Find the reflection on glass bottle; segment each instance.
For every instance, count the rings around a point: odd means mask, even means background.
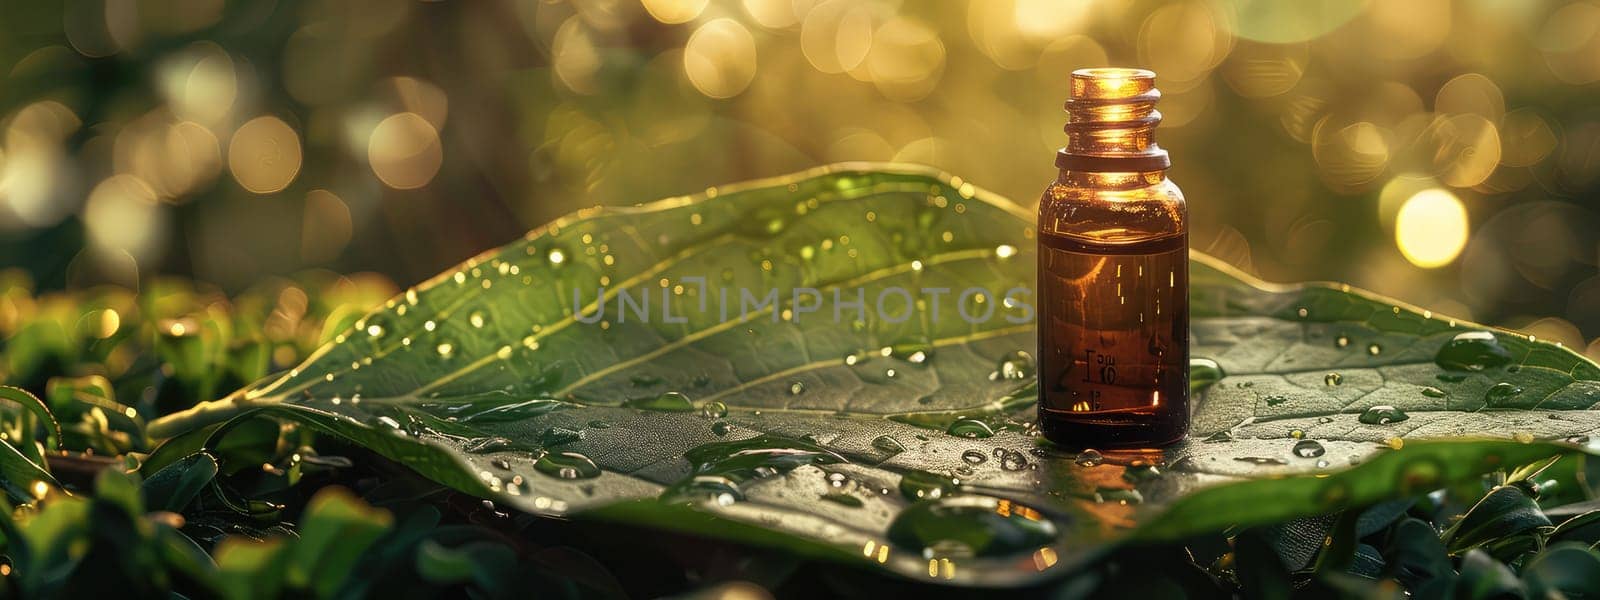
[[[1058,444],[1081,448],[1125,448],[1161,446],[1182,439],[1188,428],[1187,212],[1181,191],[1164,175],[1170,164],[1167,153],[1156,145],[1153,133],[1160,120],[1153,72],[1134,69],[1106,68],[1074,71],[1071,94],[1066,104],[1068,145],[1057,153],[1058,179],[1044,193],[1039,209],[1039,258],[1040,424],[1043,434]]]

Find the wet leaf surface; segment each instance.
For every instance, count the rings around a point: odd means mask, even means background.
[[[260,410],[344,436],[442,483],[536,514],[616,519],[801,550],[942,581],[1007,584],[1064,571],[1131,531],[1156,538],[1317,513],[1407,493],[1571,449],[1532,441],[1588,434],[1595,429],[1600,370],[1563,348],[1449,321],[1331,286],[1265,288],[1201,255],[1192,266],[1194,436],[1174,448],[1146,453],[1079,453],[1035,440],[1031,293],[1035,255],[1028,211],[952,177],[905,167],[865,170],[837,167],[632,208],[587,210],[472,260],[388,302],[292,371],[151,425],[153,436],[175,435]],[[1496,436],[1507,441],[1415,443],[1427,437]],[[942,304],[908,306],[896,288],[933,302],[929,288]],[[838,307],[833,294],[852,301],[860,288],[867,307]],[[1262,493],[1280,498],[1261,510]]]

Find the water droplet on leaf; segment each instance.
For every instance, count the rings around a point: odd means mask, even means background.
[[[1511,354],[1503,346],[1495,335],[1488,331],[1469,331],[1458,334],[1442,346],[1435,357],[1435,363],[1444,369],[1460,371],[1479,371],[1509,363],[1512,359]]]
[[[669,391],[653,397],[640,398],[627,401],[625,405],[631,408],[647,410],[671,412],[690,412],[696,409],[692,401],[682,392]]]
[[[992,437],[994,432],[990,425],[982,421],[971,418],[961,418],[949,425],[946,432],[950,435],[971,439]]]
[[[1292,450],[1295,455],[1302,458],[1315,458],[1325,455],[1325,449],[1323,445],[1315,440],[1301,440],[1293,446]]]
[[[917,503],[903,510],[889,525],[887,535],[892,543],[911,552],[931,558],[944,557],[996,557],[1026,554],[1057,541],[1057,528],[1045,515],[1035,509],[1010,500],[975,494],[948,497]]]
[[[534,464],[535,470],[546,475],[563,479],[586,479],[599,476],[602,470],[588,457],[582,454],[574,452],[555,452],[545,454],[539,457]]]
[[[1094,449],[1085,449],[1076,455],[1074,461],[1078,466],[1085,467],[1095,467],[1103,464],[1105,459],[1102,453]]]

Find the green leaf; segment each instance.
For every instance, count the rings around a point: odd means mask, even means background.
[[[284,584],[283,575],[287,561],[287,550],[292,540],[277,538],[260,541],[249,540],[239,536],[226,538],[216,547],[215,554],[219,575],[217,579],[228,599],[239,600],[277,598]]]
[[[0,398],[17,403],[36,417],[46,426],[52,439],[58,442],[61,438],[61,428],[48,407],[37,397],[25,390],[9,386],[0,385]],[[34,442],[31,431],[25,431],[25,436],[22,442],[30,444]]]
[[[0,442],[0,485],[11,500],[22,502],[32,502],[49,490],[60,488],[60,484],[42,467],[25,456],[9,443]]]
[[[1537,502],[1519,486],[1496,486],[1443,534],[1443,539],[1452,554],[1530,533],[1537,529],[1550,527],[1550,521],[1540,510]]]
[[[150,510],[160,510],[180,512],[215,478],[218,472],[217,460],[210,455],[202,452],[186,457],[156,472],[143,481],[141,488],[145,506]]]
[[[1537,555],[1522,569],[1522,578],[1531,598],[1592,598],[1600,596],[1600,555],[1583,544],[1566,543],[1553,545]]]
[[[314,591],[318,597],[327,598],[334,595],[368,547],[384,533],[393,522],[388,512],[373,508],[341,488],[329,487],[321,490],[311,501],[299,526],[299,536],[288,551],[285,573],[286,582],[295,587]]]
[[[1015,583],[1066,570],[1132,529],[1150,540],[1276,521],[1417,494],[1483,474],[1577,451],[1570,445],[1525,442],[1591,433],[1600,420],[1600,369],[1564,348],[1451,320],[1336,285],[1268,286],[1198,253],[1191,265],[1194,436],[1162,452],[1107,454],[1103,466],[1034,439],[1032,293],[1006,293],[1033,284],[1035,257],[1030,213],[949,176],[913,167],[844,165],[630,208],[597,208],[564,218],[407,291],[340,331],[300,366],[218,400],[151,423],[151,437],[170,437],[257,410],[348,439],[451,487],[535,514],[619,519],[846,559],[943,581]],[[907,313],[891,294],[881,310],[804,313],[811,298],[788,293],[801,288],[850,300],[860,287],[869,305],[886,289],[975,288],[986,292]],[[620,290],[648,293],[649,322],[618,308]],[[740,312],[739,289],[781,291],[773,304]],[[971,324],[958,311],[995,312]],[[723,290],[733,298],[726,318],[718,310]]]
[[[1553,543],[1563,541],[1579,542],[1590,545],[1600,543],[1600,510],[1593,510],[1572,517],[1560,523],[1549,535],[1549,542]]]
[[[1469,600],[1480,600],[1527,597],[1524,587],[1510,568],[1481,550],[1474,549],[1468,551],[1463,557],[1458,577],[1455,583],[1454,597]]]

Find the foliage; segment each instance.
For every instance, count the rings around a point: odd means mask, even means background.
[[[265,285],[230,301],[186,285],[35,296],[18,282],[5,289],[6,429],[0,474],[16,507],[5,521],[6,586],[32,596],[110,591],[224,597],[422,595],[452,591],[495,597],[537,588],[570,595],[656,594],[744,579],[783,593],[854,593],[912,585],[889,572],[970,584],[1021,585],[1042,593],[1180,590],[1265,596],[1312,590],[1334,595],[1583,595],[1596,553],[1593,471],[1577,443],[1529,443],[1588,432],[1595,366],[1555,346],[1445,321],[1332,285],[1263,289],[1200,256],[1194,264],[1196,438],[1165,455],[1079,455],[1033,441],[1027,378],[987,377],[1032,344],[1029,330],[940,334],[940,323],[890,331],[872,322],[843,334],[786,320],[751,322],[744,329],[817,343],[812,361],[791,350],[755,348],[754,365],[690,388],[707,362],[666,341],[712,329],[702,322],[680,331],[560,325],[560,302],[539,304],[531,296],[599,276],[650,282],[683,274],[661,270],[664,257],[704,253],[696,271],[743,268],[762,285],[823,287],[877,276],[998,284],[1030,279],[1026,221],[980,191],[924,172],[848,170],[722,189],[715,197],[569,219],[393,299],[385,284],[317,276]],[[821,254],[806,268],[785,269],[822,230],[878,252]],[[927,232],[899,226],[953,230],[951,247],[915,247]],[[647,558],[684,555],[683,547],[718,548],[669,566]],[[636,527],[683,532],[641,544]],[[1397,407],[1382,423],[1363,416],[1383,401]],[[1512,439],[1426,440],[1431,437],[1494,434]],[[544,353],[509,363],[501,349]],[[577,517],[562,524],[536,515]]]

